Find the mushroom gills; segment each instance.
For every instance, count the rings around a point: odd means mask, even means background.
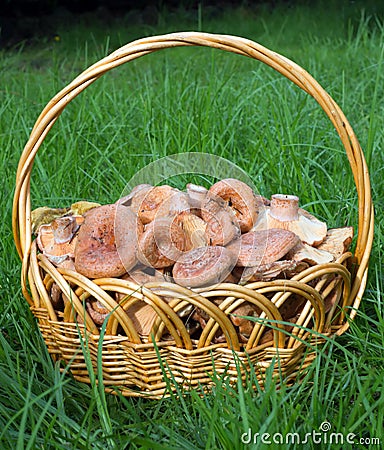
[[[77,232],[82,220],[82,216],[67,216],[54,219],[51,223],[42,225],[38,228],[36,242],[39,249],[55,266],[60,266],[66,262],[73,259],[77,240]]]
[[[186,236],[188,249],[190,250],[195,248],[207,246],[208,244],[208,240],[206,236],[206,230],[207,226],[206,222],[196,215],[190,213],[185,214],[181,214],[180,225],[184,231]]]
[[[334,261],[333,255],[328,251],[313,247],[307,244],[301,242],[293,248],[286,256],[286,259],[293,260],[291,261],[306,262],[311,265],[324,264],[329,263]]]
[[[326,236],[324,241],[317,247],[319,250],[323,250],[328,252],[332,254],[335,260],[336,260],[349,250],[351,244],[353,239],[354,231],[353,227],[343,227],[341,228],[337,228],[329,229]]]

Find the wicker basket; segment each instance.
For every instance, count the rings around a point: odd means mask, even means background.
[[[343,334],[356,314],[366,285],[368,264],[373,236],[373,211],[368,170],[361,148],[352,129],[340,108],[316,81],[302,68],[286,58],[244,38],[193,32],[184,32],[140,39],[122,47],[86,70],[53,98],[43,110],[32,131],[19,162],[13,208],[13,228],[16,247],[22,261],[22,291],[38,323],[49,352],[55,360],[61,360],[68,364],[74,377],[81,382],[90,382],[92,377],[88,371],[90,360],[95,370],[101,365],[105,389],[113,391],[118,387],[124,395],[158,398],[169,392],[166,375],[170,369],[175,380],[184,388],[189,389],[201,384],[209,387],[213,376],[228,376],[232,382],[246,377],[251,364],[255,367],[260,384],[267,369],[286,380],[291,380],[316,357],[316,351],[308,352],[308,348],[315,348],[331,336]],[[178,46],[201,46],[217,48],[256,59],[272,67],[316,99],[331,121],[340,137],[349,160],[358,194],[358,232],[354,253],[344,253],[336,262],[312,266],[289,280],[276,280],[269,282],[256,282],[243,286],[227,283],[193,291],[171,283],[161,283],[143,286],[116,278],[91,280],[71,270],[57,269],[37,250],[31,231],[30,178],[34,158],[42,142],[67,104],[107,71],[154,51]],[[247,343],[241,345],[229,316],[236,306],[246,301],[256,304],[263,312],[260,317],[265,321],[257,321]],[[124,310],[139,300],[153,306],[158,316],[152,329],[151,337],[144,339],[140,337]],[[201,308],[210,318],[198,341],[192,340],[177,312],[188,303]],[[84,298],[95,297],[112,312],[99,346],[100,332],[84,309]],[[301,296],[306,302],[290,334],[285,333],[280,310],[291,295]],[[56,311],[50,299],[50,288],[54,281],[70,301],[63,311]],[[332,317],[325,314],[324,303],[328,295],[336,295],[339,307]],[[115,302],[114,293],[128,294],[130,300],[123,306]],[[225,335],[226,343],[214,343],[213,338],[219,326]],[[211,300],[215,296],[225,297],[219,308]],[[260,338],[270,326],[271,339],[266,342]],[[86,319],[85,324],[78,324],[76,318],[78,314]],[[172,339],[163,339],[165,329]]]

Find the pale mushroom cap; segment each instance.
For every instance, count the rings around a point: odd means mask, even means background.
[[[333,255],[330,252],[316,248],[304,243],[300,243],[296,246],[288,253],[287,258],[296,261],[301,261],[309,263],[311,265],[321,264],[325,264],[333,261],[334,259]]]
[[[176,283],[183,286],[194,287],[206,286],[218,283],[227,277],[231,271],[235,263],[235,259],[232,253],[224,247],[216,246],[210,246],[197,248],[183,254],[179,260],[175,264],[173,268],[173,276]]]
[[[227,178],[219,181],[209,188],[209,194],[220,197],[225,201],[227,205],[234,213],[238,221],[242,233],[249,231],[254,226],[258,213],[258,207],[255,195],[252,189],[245,183],[239,180],[231,178]]]

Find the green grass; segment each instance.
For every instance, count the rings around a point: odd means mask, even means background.
[[[315,10],[303,1],[294,6],[227,9],[223,11],[201,7],[197,12],[161,10],[155,24],[147,25],[137,11],[106,24],[86,17],[56,25],[60,41],[44,38],[0,52],[0,133],[3,187],[0,193],[3,216],[0,261],[0,447],[6,449],[128,448],[180,449],[279,448],[261,443],[262,433],[298,433],[302,439],[327,420],[335,433],[354,433],[357,438],[380,438],[383,443],[384,380],[383,367],[384,318],[383,313],[383,194],[384,190],[383,123],[384,72],[383,67],[384,23],[375,15],[375,6],[364,11],[360,2],[332,2]],[[361,307],[349,331],[322,351],[303,382],[290,387],[277,385],[268,375],[264,392],[240,386],[236,389],[216,383],[211,394],[200,395],[200,390],[186,394],[184,399],[171,398],[155,401],[103,395],[97,387],[77,383],[52,362],[19,287],[20,267],[11,236],[11,207],[15,173],[19,156],[37,116],[49,100],[85,68],[124,43],[143,36],[183,30],[195,30],[240,35],[254,40],[298,62],[322,84],[344,110],[360,141],[368,161],[376,210],[376,228],[368,284]],[[301,203],[332,226],[356,225],[357,203],[353,180],[342,145],[321,107],[287,80],[256,61],[209,49],[171,49],[139,59],[107,74],[74,100],[66,109],[43,143],[33,169],[31,192],[33,207],[44,205],[65,206],[78,199],[105,202],[115,201],[136,171],[159,157],[181,152],[208,152],[227,158],[247,172],[261,193],[268,196],[277,191],[300,193]],[[241,436],[250,430],[261,435],[254,446],[242,444]],[[363,444],[344,445],[343,448],[380,448]],[[322,448],[341,448],[338,444],[322,443]],[[296,443],[283,448],[304,448]],[[320,448],[311,442],[305,448]]]

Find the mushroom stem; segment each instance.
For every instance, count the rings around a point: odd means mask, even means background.
[[[194,208],[200,209],[202,204],[204,201],[207,195],[208,191],[205,187],[198,185],[193,184],[189,182],[186,186],[187,193],[189,201],[191,207]]]
[[[281,221],[289,221],[298,220],[299,216],[298,214],[299,208],[299,198],[293,195],[275,194],[271,196],[270,214],[272,217]]]

